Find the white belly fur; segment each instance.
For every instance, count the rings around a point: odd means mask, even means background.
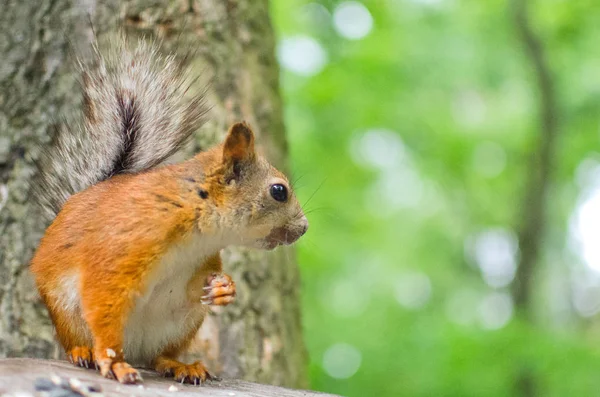
[[[206,314],[207,308],[199,303],[187,302],[187,284],[196,271],[202,264],[204,258],[214,254],[226,245],[223,239],[202,239],[198,234],[188,241],[173,248],[163,256],[147,283],[144,295],[136,299],[135,305],[126,325],[124,337],[124,350],[126,359],[133,364],[149,364],[170,343],[179,340],[189,332],[194,325]]]

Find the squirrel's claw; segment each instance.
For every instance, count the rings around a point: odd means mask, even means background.
[[[89,369],[91,365],[95,363],[94,356],[91,348],[84,346],[75,347],[68,352],[67,353],[67,357],[71,364],[84,368]]]

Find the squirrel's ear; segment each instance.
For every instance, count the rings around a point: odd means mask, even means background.
[[[227,137],[224,144],[223,155],[223,160],[226,162],[236,162],[254,159],[254,133],[245,122],[241,122],[232,125],[229,130]]]
[[[236,173],[242,163],[253,160],[255,157],[254,144],[254,134],[250,127],[244,122],[233,124],[230,128],[223,147],[223,163],[233,167]]]

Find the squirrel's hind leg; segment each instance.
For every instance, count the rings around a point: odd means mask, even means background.
[[[47,305],[49,313],[56,330],[57,337],[66,354],[66,358],[74,365],[85,368],[97,368],[93,355],[92,338],[86,323],[81,313],[78,294],[74,286],[69,284],[68,279],[62,278],[62,283],[59,288],[55,288],[54,293],[58,296],[53,296],[51,301],[57,301],[63,303],[59,305]],[[48,297],[44,294],[41,294],[45,301],[48,301]]]
[[[97,282],[86,282],[82,292],[82,300],[84,316],[94,339],[94,346],[93,355],[102,375],[107,378],[113,378],[121,383],[134,384],[143,381],[140,373],[125,361],[123,346],[124,325],[125,315],[131,306],[131,295],[117,289],[113,290]],[[84,280],[89,281],[90,277]]]

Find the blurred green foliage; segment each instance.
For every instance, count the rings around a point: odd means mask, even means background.
[[[540,396],[597,395],[600,388],[600,323],[595,315],[600,307],[598,274],[589,269],[571,244],[570,220],[592,183],[586,170],[599,163],[600,67],[600,7],[596,0],[549,0],[530,3],[531,22],[546,50],[559,101],[560,134],[548,200],[548,218],[543,235],[543,252],[535,273],[531,320],[514,311],[510,296],[511,258],[501,258],[512,252],[514,264],[519,261],[514,232],[524,214],[521,207],[532,151],[537,151],[539,99],[535,75],[518,36],[506,0],[369,0],[350,4],[369,12],[340,13],[343,1],[272,0],[271,11],[278,38],[286,121],[296,188],[312,226],[298,247],[303,286],[303,319],[310,360],[311,388],[351,396],[513,396],[521,374],[531,374]],[[480,261],[506,267],[486,275]]]

